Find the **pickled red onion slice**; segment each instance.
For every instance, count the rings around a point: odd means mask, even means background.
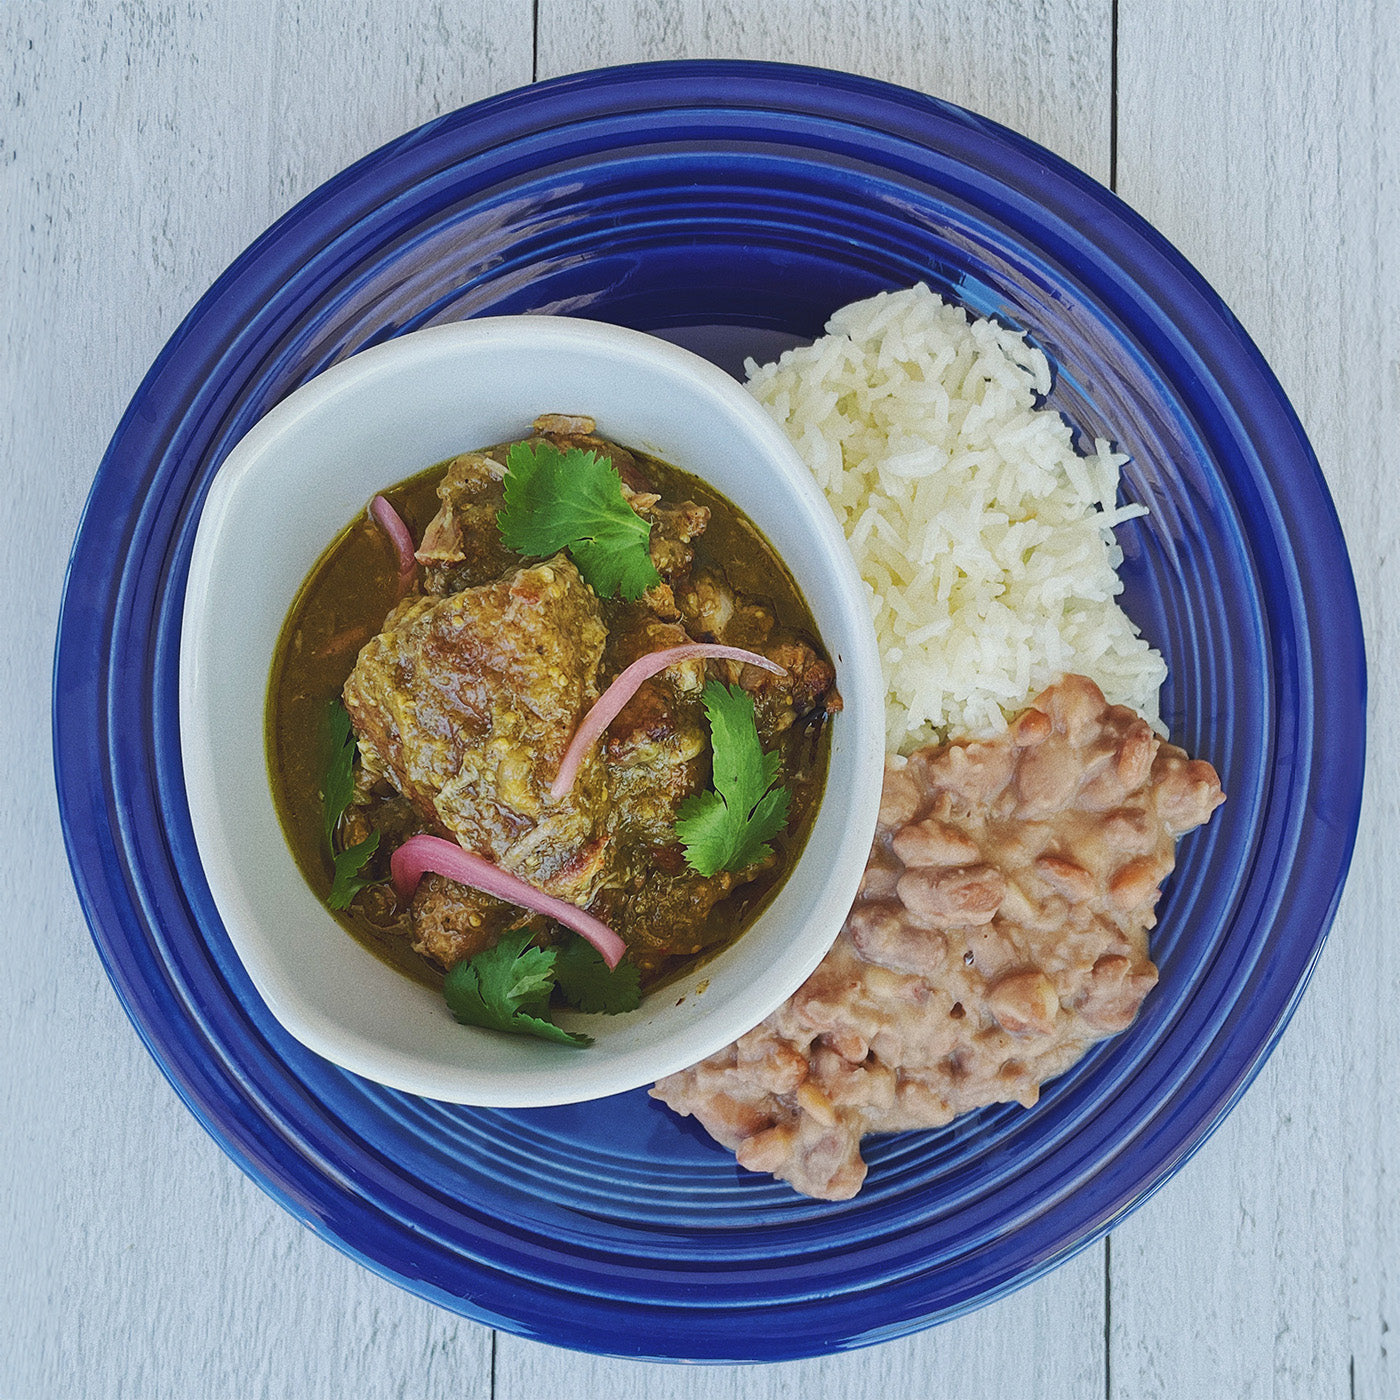
[[[394,547],[398,558],[399,574],[399,597],[401,598],[412,588],[416,571],[415,547],[407,526],[389,501],[382,495],[376,495],[370,503],[369,514],[385,533]]]
[[[423,875],[430,872],[553,919],[578,933],[600,953],[609,967],[614,969],[626,950],[624,942],[610,927],[580,908],[541,891],[489,861],[448,840],[421,833],[408,839],[393,853],[390,864],[391,878],[400,901],[408,903]]]
[[[557,800],[571,791],[582,759],[645,681],[671,665],[697,658],[708,658],[739,661],[757,666],[778,675],[786,675],[786,669],[762,655],[735,647],[708,643],[692,643],[648,653],[624,669],[591,708],[571,740],[551,788],[551,796]]]

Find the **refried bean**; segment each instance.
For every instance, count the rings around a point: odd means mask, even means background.
[[[692,1115],[748,1169],[774,1174],[808,1196],[839,1201],[857,1194],[867,1171],[859,1149],[864,1134],[943,1126],[959,1114],[1000,1101],[1035,1105],[1041,1084],[1072,1066],[1093,1042],[1129,1027],[1158,976],[1147,950],[1162,880],[1173,870],[1176,838],[1205,822],[1224,798],[1215,769],[1161,740],[1133,710],[1108,704],[1093,681],[1071,675],[1041,693],[1000,738],[931,746],[887,765],[876,841],[855,903],[833,948],[807,982],[773,1015],[723,1051],[656,1084],[651,1093],[681,1115]]]

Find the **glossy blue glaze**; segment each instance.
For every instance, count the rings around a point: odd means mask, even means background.
[[[1024,139],[951,105],[866,80],[814,70],[740,63],[680,63],[581,74],[482,103],[416,130],[328,182],[259,239],[201,300],[148,373],[102,461],[74,549],[56,657],[54,727],[60,802],[73,870],[98,948],[134,1024],[177,1090],[228,1153],[281,1204],[339,1247],[414,1292],[486,1323],[577,1349],[660,1358],[751,1360],[804,1356],[877,1341],[962,1313],[1038,1275],[1101,1234],[1171,1174],[1226,1113],[1283,1030],[1330,924],[1355,834],[1364,750],[1364,658],[1356,599],[1341,534],[1317,464],[1279,386],[1227,308],[1166,242],[1099,185]],[[274,1023],[236,962],[205,887],[185,810],[176,719],[176,666],[185,571],[204,490],[230,446],[291,389],[362,347],[420,326],[486,312],[547,311],[617,321],[686,342],[730,369],[812,335],[843,302],[917,280],[1028,331],[1057,367],[1051,399],[1087,441],[1103,434],[1132,454],[1124,489],[1153,513],[1121,529],[1128,609],[1171,664],[1162,707],[1175,739],[1219,768],[1230,799],[1205,830],[1184,840],[1154,939],[1163,979],[1135,1025],[1048,1087],[1037,1109],[991,1108],[936,1131],[870,1141],[868,1184],[855,1202],[818,1204],[749,1172],[640,1092],[593,1104],[522,1112],[471,1110],[415,1099],[351,1077],[301,1048]]]

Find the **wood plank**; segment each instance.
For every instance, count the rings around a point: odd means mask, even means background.
[[[248,0],[238,5],[6,6],[0,11],[5,97],[0,107],[0,282],[8,331],[0,344],[0,451],[10,501],[22,504],[22,527],[0,532],[0,562],[10,638],[0,658],[0,700],[10,752],[24,754],[0,792],[0,834],[9,857],[0,868],[0,898],[11,914],[6,942],[6,1009],[0,1031],[0,1392],[14,1397],[335,1397],[407,1394],[465,1399],[490,1395],[491,1333],[415,1300],[342,1256],[280,1211],[223,1156],[161,1078],[107,985],[78,907],[62,851],[49,768],[49,652],[68,549],[91,478],[120,413],[150,361],[193,301],[241,248],[312,185],[390,137],[450,107],[530,80],[531,0],[363,0],[351,6]]]
[[[750,58],[836,68],[897,83],[950,100],[1023,132],[1106,182],[1109,168],[1111,32],[1109,0],[1004,0],[996,4],[961,4],[946,0],[861,0],[813,5],[802,0],[765,0],[759,5],[729,0],[539,0],[539,74],[541,78],[595,66],[683,58]]]
[[[743,57],[829,66],[883,78],[942,96],[1016,127],[1105,180],[1109,172],[1110,6],[1090,0],[1045,4],[1024,0],[991,6],[891,3],[809,6],[781,0],[746,6],[726,0],[680,0],[540,0],[538,73],[543,77],[594,66],[672,58]],[[938,1329],[859,1353],[762,1368],[679,1368],[565,1355],[506,1335],[498,1338],[497,1393],[501,1400],[525,1400],[566,1380],[580,1394],[672,1400],[693,1397],[841,1396],[843,1400],[927,1394],[938,1377],[955,1377],[958,1400],[1033,1394],[1040,1400],[1104,1394],[1104,1252],[1101,1245],[1002,1303]]]
[[[1049,1275],[999,1303],[934,1329],[859,1351],[814,1360],[759,1366],[676,1366],[573,1355],[498,1333],[496,1400],[527,1400],[550,1393],[565,1379],[571,1393],[620,1400],[795,1400],[799,1397],[830,1397],[841,1400],[887,1400],[940,1395],[961,1400],[998,1400],[1033,1396],[1037,1400],[1096,1400],[1105,1393],[1103,1335],[1103,1246],[1094,1246]]]
[[[1325,6],[1252,0],[1121,0],[1118,143],[1119,190],[1190,257],[1238,313],[1279,375],[1313,441],[1337,503],[1357,573],[1372,666],[1369,787],[1360,841],[1339,918],[1301,1010],[1268,1067],[1229,1121],[1172,1185],[1113,1236],[1112,1361],[1115,1396],[1389,1397],[1400,1393],[1400,1368],[1393,1345],[1400,1225],[1392,1183],[1400,1167],[1400,1123],[1394,1111],[1393,1068],[1400,1056],[1400,951],[1392,932],[1400,891],[1394,847],[1400,804],[1400,744],[1383,708],[1400,680],[1394,603],[1400,592],[1395,482],[1400,479],[1400,146],[1400,10],[1389,0],[1341,0]]]

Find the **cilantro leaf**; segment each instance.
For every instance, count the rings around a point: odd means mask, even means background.
[[[785,786],[774,787],[780,763],[778,751],[762,752],[751,697],[738,687],[711,681],[704,688],[703,703],[711,729],[714,791],[693,795],[680,804],[675,831],[685,847],[686,863],[703,876],[709,877],[721,869],[740,870],[771,855],[767,842],[787,825],[791,795]]]
[[[323,729],[323,752],[325,756],[325,774],[322,786],[323,812],[323,833],[333,861],[332,888],[325,902],[331,910],[345,911],[360,891],[380,881],[360,874],[379,846],[379,833],[374,831],[356,844],[340,850],[336,850],[336,834],[341,820],[353,797],[356,742],[350,717],[337,696],[328,704]]]
[[[537,1037],[577,1047],[591,1045],[591,1037],[566,1031],[546,1019],[549,996],[553,985],[556,950],[530,947],[533,934],[528,928],[507,932],[495,946],[454,965],[445,978],[444,997],[455,1019],[464,1024]]]
[[[649,555],[650,524],[626,503],[617,469],[595,453],[573,448],[562,452],[549,442],[512,444],[508,452],[503,505],[498,515],[498,526],[505,546],[527,557],[545,557],[566,548],[585,579],[600,597],[611,597],[620,591],[626,600],[635,600],[661,579]]]
[[[350,718],[340,698],[336,697],[331,700],[326,712],[324,734],[325,772],[322,788],[324,833],[327,844],[331,845],[336,828],[353,794],[353,771],[356,743]]]
[[[640,974],[637,965],[629,961],[620,962],[615,970],[609,969],[601,954],[581,937],[575,936],[558,952],[555,965],[559,991],[569,1004],[586,1013],[618,1014],[636,1009],[640,1003]]]
[[[332,889],[326,900],[328,906],[334,910],[346,910],[357,893],[378,881],[359,874],[379,846],[380,833],[375,829],[361,841],[334,854],[334,871]]]

